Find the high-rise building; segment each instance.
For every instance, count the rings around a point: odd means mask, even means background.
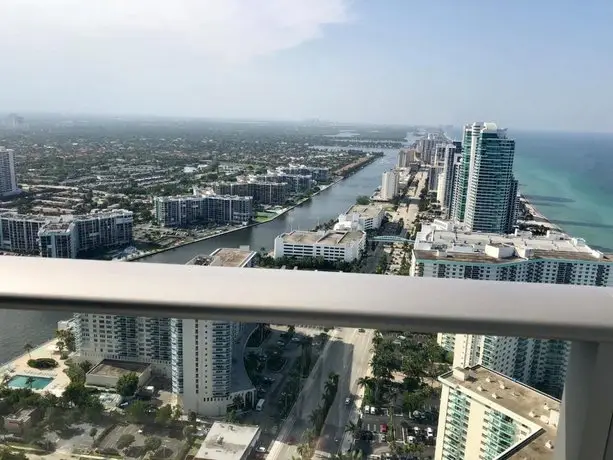
[[[0,249],[18,253],[35,254],[39,253],[44,257],[51,257],[74,258],[80,253],[99,249],[130,245],[133,240],[133,212],[119,209],[111,211],[102,211],[90,214],[70,217],[61,217],[34,215],[24,215],[8,212],[0,213]]]
[[[8,251],[27,254],[38,254],[40,250],[38,239],[39,229],[49,222],[49,218],[38,215],[25,215],[8,212],[0,213],[0,249]]]
[[[451,144],[445,144],[442,156],[442,165],[438,183],[437,195],[437,199],[439,202],[446,218],[450,218],[450,208],[453,196],[455,179],[461,159],[461,142],[454,142]]]
[[[75,223],[71,221],[68,222],[48,223],[41,228],[38,233],[41,257],[60,258],[76,258],[78,253],[78,246],[77,235],[75,229]]]
[[[409,168],[411,163],[415,162],[416,151],[411,149],[403,149],[399,151],[397,157],[397,163],[396,168]]]
[[[529,232],[516,231],[514,235],[472,232],[466,227],[447,221],[436,221],[432,224],[423,226],[416,236],[411,263],[411,276],[539,283],[569,284],[613,287],[613,255],[590,248],[583,240],[552,231],[546,236],[533,237]],[[454,366],[463,367],[482,364],[557,397],[562,393],[570,344],[564,341],[440,333],[438,338],[439,344],[448,350],[454,352]]]
[[[279,173],[277,174],[269,174],[258,176],[256,176],[256,180],[259,181],[277,183],[288,183],[290,186],[290,192],[294,194],[301,194],[311,189],[314,183],[313,181],[312,174],[291,174]]]
[[[435,456],[435,460],[453,460],[476,459],[500,460],[523,459],[553,459],[558,425],[560,416],[560,401],[485,367],[477,366],[467,369],[456,368],[452,371],[439,377],[442,388]]]
[[[431,164],[434,158],[435,151],[435,147],[438,141],[437,138],[438,136],[434,133],[429,133],[425,138],[419,139],[416,143],[416,150],[421,161],[426,164]]]
[[[498,128],[496,124],[476,122],[465,126],[462,144],[463,149],[462,160],[456,180],[451,214],[453,219],[467,224],[472,231],[507,233],[512,231],[517,211],[518,202],[517,198],[518,186],[513,174],[513,165],[515,146],[515,141],[508,138],[506,130]]]
[[[154,198],[156,220],[160,225],[168,227],[175,227],[188,226],[193,224],[213,222],[221,224],[238,224],[249,222],[253,215],[253,198],[249,196],[217,195],[204,195],[200,196],[190,195],[182,196],[167,196]]]
[[[326,181],[330,179],[330,172],[329,168],[325,167],[303,166],[289,166],[287,167],[279,168],[280,174],[299,175],[310,175],[314,181]]]
[[[78,313],[74,315],[77,354],[80,360],[88,360],[94,364],[106,360],[150,364],[153,373],[169,378],[172,383],[173,392],[177,393],[182,402],[183,409],[207,416],[222,416],[236,396],[241,396],[248,405],[255,403],[255,389],[247,375],[243,364],[242,351],[250,332],[254,330],[255,325],[245,326],[245,333],[241,334],[242,326],[234,322],[91,314]],[[253,267],[256,253],[247,249],[236,249],[220,248],[208,256],[196,256],[188,265],[202,266]]]
[[[11,196],[19,193],[20,191],[17,184],[14,161],[14,150],[0,146],[0,197]]]
[[[397,196],[399,191],[399,175],[397,171],[391,170],[383,173],[382,178],[382,184],[380,194],[381,200],[391,200]]]

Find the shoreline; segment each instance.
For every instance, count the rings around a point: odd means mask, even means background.
[[[308,197],[301,200],[293,205],[283,209],[274,216],[264,221],[252,223],[234,228],[218,233],[208,235],[174,245],[170,247],[158,249],[153,251],[131,257],[123,260],[126,262],[130,262],[147,258],[158,254],[189,245],[235,232],[271,222],[292,210],[293,209],[304,204],[316,196],[342,181],[351,176],[352,174],[347,175],[337,179],[323,188],[315,192]],[[365,163],[364,167],[371,163],[373,162]]]
[[[529,200],[524,194],[520,194],[520,202],[528,211],[533,216],[533,220],[529,221],[525,221],[526,223],[544,226],[548,228],[562,233],[566,233],[562,227],[552,222],[533,204]]]

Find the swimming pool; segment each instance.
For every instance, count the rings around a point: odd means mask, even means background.
[[[32,380],[31,386],[27,383],[30,376],[20,375],[15,375],[8,383],[9,388],[30,388],[39,390],[45,388],[54,378],[44,377],[31,376]]]

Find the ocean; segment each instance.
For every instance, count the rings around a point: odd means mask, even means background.
[[[516,143],[514,170],[520,185],[520,191],[551,221],[557,224],[567,233],[573,236],[584,238],[589,246],[613,253],[613,134],[515,131],[510,128],[508,132],[509,137],[515,139]],[[461,135],[458,130],[448,134],[459,139]]]

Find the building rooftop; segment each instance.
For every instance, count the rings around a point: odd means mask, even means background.
[[[302,231],[294,231],[280,235],[280,236],[286,244],[300,244],[311,245],[315,244],[336,245],[348,244],[359,240],[363,238],[365,234],[363,231],[336,231],[332,231],[320,232]]]
[[[242,460],[245,453],[254,443],[259,436],[260,430],[259,426],[237,425],[219,422],[215,422],[211,428],[194,458],[196,460]]]
[[[465,389],[472,399],[497,410],[503,410],[516,421],[530,428],[530,433],[508,450],[506,455],[496,457],[501,460],[537,460],[553,458],[554,450],[548,446],[549,442],[555,445],[560,407],[560,401],[492,370],[482,366],[478,365],[467,369],[461,369],[457,368],[439,377],[440,382],[457,390]]]
[[[550,230],[547,235],[539,236],[534,236],[529,232],[518,231],[514,234],[504,235],[492,233],[471,232],[462,226],[449,221],[435,220],[432,224],[424,225],[415,238],[414,250],[416,259],[435,260],[446,260],[451,262],[504,263],[530,259],[551,259],[587,261],[588,262],[613,263],[613,254],[603,253],[588,246],[582,238],[571,238],[568,234]],[[493,256],[491,251],[486,251],[487,247],[496,248],[515,248],[502,256]]]
[[[214,266],[227,267],[243,267],[248,264],[251,259],[256,256],[256,252],[247,249],[239,248],[218,248],[209,255],[198,255],[188,261],[186,265]]]
[[[87,374],[93,375],[97,375],[113,377],[120,377],[123,375],[130,373],[135,373],[138,375],[142,374],[151,364],[135,362],[110,360],[105,359],[91,369]]]
[[[256,254],[256,252],[250,250],[238,248],[220,248],[211,253],[212,260],[209,265],[213,266],[236,267],[244,267]]]
[[[356,205],[358,204],[352,206],[347,210],[346,214],[358,213],[362,217],[370,218],[377,217],[383,210],[383,206],[375,204],[365,205]]]
[[[74,223],[69,221],[67,222],[51,222],[47,223],[39,230],[39,234],[50,233],[67,233],[71,230],[71,226],[74,227]]]

